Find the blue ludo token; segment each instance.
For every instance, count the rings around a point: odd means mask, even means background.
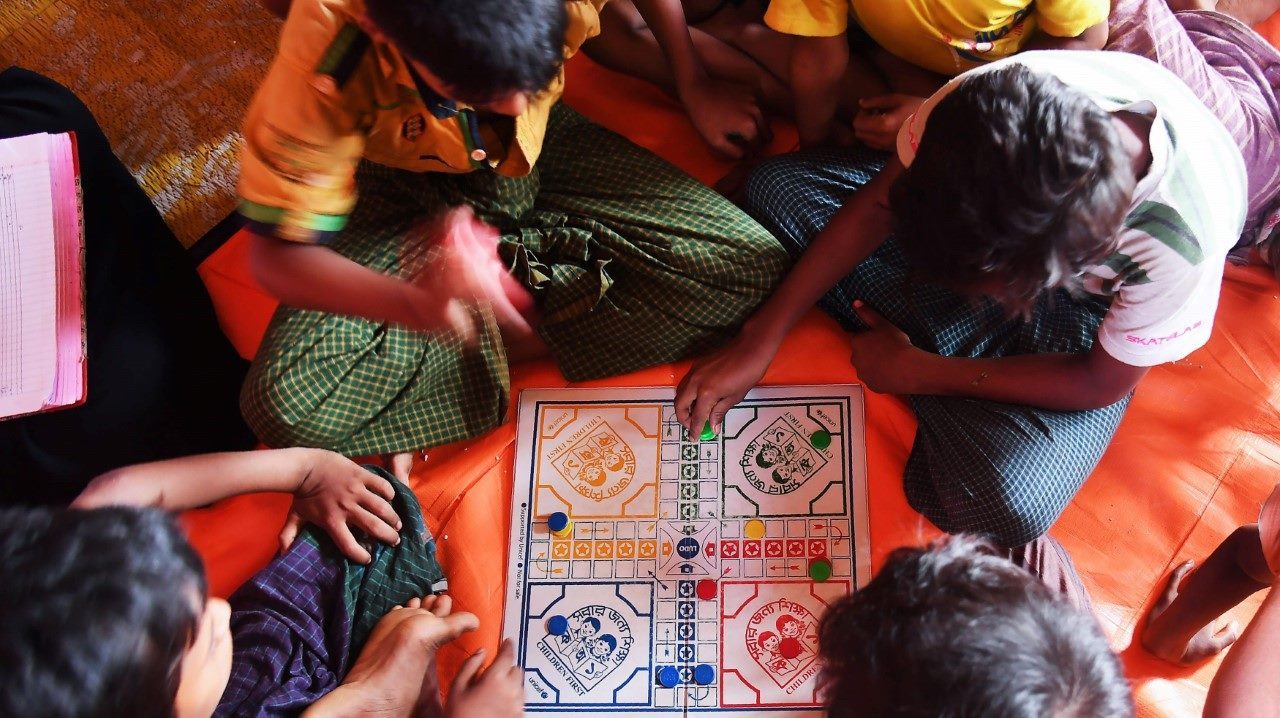
[[[680,682],[679,671],[674,666],[667,666],[660,669],[658,675],[658,681],[661,686],[668,688],[675,688]]]
[[[699,664],[694,670],[694,681],[699,685],[709,685],[715,681],[715,670],[711,665],[705,664]]]
[[[550,635],[559,636],[565,635],[568,630],[568,621],[564,616],[556,615],[550,618],[547,623],[547,630]]]
[[[555,532],[563,531],[567,527],[569,522],[569,518],[567,514],[563,512],[554,512],[547,518],[547,524],[550,531]]]

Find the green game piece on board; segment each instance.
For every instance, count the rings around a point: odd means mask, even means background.
[[[819,429],[810,436],[810,442],[815,448],[824,449],[830,445],[831,441],[831,434],[825,430]]]
[[[710,441],[715,439],[716,435],[709,421],[705,423],[700,435],[700,441]]]
[[[811,579],[816,582],[824,582],[830,578],[832,573],[832,565],[828,560],[819,557],[812,560],[809,565],[808,572]]]

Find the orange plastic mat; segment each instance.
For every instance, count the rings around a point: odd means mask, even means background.
[[[1109,452],[1053,531],[1074,555],[1116,649],[1123,654],[1143,716],[1198,716],[1216,661],[1192,670],[1177,670],[1131,647],[1133,630],[1169,567],[1186,558],[1202,558],[1236,526],[1251,521],[1280,473],[1280,286],[1260,268],[1229,267],[1211,343],[1186,360],[1154,369],[1143,382]],[[441,669],[449,678],[464,652],[498,644],[508,537],[493,526],[508,526],[515,431],[510,423],[483,437],[434,450],[413,472],[413,486],[437,538],[457,605],[480,616],[482,628],[442,654]],[[647,146],[704,181],[714,181],[730,168],[709,155],[676,105],[648,84],[616,75],[579,56],[570,63],[567,101],[588,116]],[[916,424],[902,400],[868,392],[866,408],[872,554],[875,567],[892,548],[929,539],[937,531],[908,507],[899,481]],[[184,514],[184,521],[207,566],[213,592],[225,596],[271,558],[289,497],[254,494]],[[201,266],[228,335],[245,357],[254,353],[275,303],[251,281],[241,240],[235,237]],[[764,384],[856,382],[845,336],[831,320],[814,311],[789,335]],[[688,363],[657,367],[585,386],[671,386],[684,374]],[[512,389],[567,386],[550,361],[516,367]],[[779,126],[772,149],[781,152],[794,144],[794,131]],[[1256,600],[1235,611],[1245,621],[1256,609]],[[1279,16],[1263,29],[1280,39]]]

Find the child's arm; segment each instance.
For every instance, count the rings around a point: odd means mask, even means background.
[[[903,169],[895,156],[868,184],[852,196],[808,247],[778,288],[744,326],[738,337],[725,346],[696,361],[677,387],[675,403],[677,417],[686,428],[696,434],[709,419],[717,431],[725,413],[759,382],[786,334],[799,318],[815,304],[818,299],[884,242],[890,230],[888,191]]]
[[[651,31],[671,67],[677,93],[695,127],[704,139],[716,152],[733,159],[742,158],[745,152],[757,149],[768,133],[768,126],[757,99],[749,88],[714,81],[707,72],[695,50],[680,0],[634,0],[635,6]]]
[[[1187,665],[1201,661],[1222,651],[1236,640],[1239,631],[1234,625],[1218,628],[1212,625],[1218,618],[1253,594],[1269,586],[1273,579],[1263,554],[1258,527],[1251,525],[1238,529],[1218,546],[1197,571],[1188,576],[1194,564],[1190,560],[1176,568],[1168,579],[1165,589],[1153,608],[1141,636],[1142,646],[1155,655],[1174,664]]]
[[[1070,36],[1056,36],[1038,29],[1022,50],[1099,50],[1104,47],[1109,36],[1108,24],[1105,20],[1097,24],[1090,26],[1078,35]]]
[[[1109,37],[1108,20],[1112,3],[1108,0],[1039,0],[1032,7],[1037,28],[1022,49],[1027,50],[1069,49],[1074,50],[1102,49]]]
[[[1252,621],[1223,661],[1209,688],[1203,715],[1207,718],[1253,718],[1257,716],[1275,715],[1280,689],[1276,679],[1280,674],[1280,653],[1275,649],[1280,642],[1280,591],[1274,585]]]
[[[281,535],[282,548],[287,548],[303,521],[325,528],[345,554],[362,563],[371,558],[351,533],[352,526],[387,544],[397,544],[401,521],[389,502],[394,496],[393,487],[339,454],[318,449],[295,448],[264,451],[206,454],[136,465],[117,469],[97,477],[72,503],[72,508],[87,509],[112,505],[152,506],[177,511],[203,506],[232,496],[256,492],[278,492],[295,494],[290,514]]]
[[[811,147],[843,139],[838,136],[835,120],[841,89],[841,82],[849,63],[849,52],[846,34],[842,33],[836,36],[824,37],[796,37],[792,51],[790,66],[790,79],[795,101],[795,117],[801,147]]]
[[[1075,411],[1107,406],[1124,397],[1148,371],[1148,367],[1131,366],[1111,357],[1098,342],[1086,353],[1050,353],[976,359],[940,356],[914,347],[907,336],[868,307],[859,305],[855,308],[870,330],[854,334],[852,361],[861,380],[874,391],[889,394],[955,396],[1019,404],[1053,410]]]

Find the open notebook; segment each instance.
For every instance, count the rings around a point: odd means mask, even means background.
[[[0,419],[82,403],[86,394],[86,377],[83,290],[83,229],[78,167],[74,134],[39,134],[0,140]]]

